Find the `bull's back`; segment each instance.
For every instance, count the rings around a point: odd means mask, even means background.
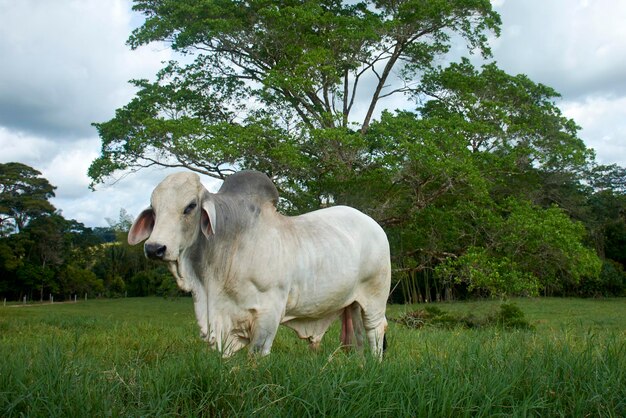
[[[372,219],[358,210],[343,205],[320,210],[288,219],[292,223],[289,227],[290,240],[295,244],[291,255],[292,267],[290,274],[291,286],[286,310],[295,315],[316,316],[331,312],[354,300],[356,294],[364,289],[383,292],[388,285],[388,273],[390,268],[389,247],[386,235],[380,226]]]

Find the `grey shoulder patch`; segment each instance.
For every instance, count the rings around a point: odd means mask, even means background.
[[[262,202],[270,201],[275,207],[278,201],[278,192],[275,186],[269,177],[263,173],[253,170],[245,170],[233,174],[227,177],[218,191],[219,194],[235,194],[246,195],[257,198]]]

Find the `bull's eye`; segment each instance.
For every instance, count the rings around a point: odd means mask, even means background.
[[[195,202],[191,202],[184,210],[184,214],[186,215],[190,213],[191,211],[197,207],[197,204]]]

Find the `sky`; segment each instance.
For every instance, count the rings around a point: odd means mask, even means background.
[[[75,219],[91,227],[108,225],[107,219],[116,221],[122,208],[134,216],[148,205],[151,191],[170,171],[159,169],[119,176],[117,181],[97,186],[96,191],[89,191],[88,166],[99,155],[100,139],[91,123],[111,120],[116,109],[128,103],[136,92],[127,80],[141,78],[153,78],[164,62],[173,58],[173,53],[163,44],[151,44],[132,51],[125,43],[132,30],[142,24],[142,16],[132,11],[130,0],[0,0],[0,163],[15,161],[29,165],[36,169],[57,188],[52,202],[67,219]],[[534,81],[554,88],[562,97],[557,103],[565,115],[581,126],[580,137],[595,151],[598,163],[626,165],[626,12],[626,0],[492,0],[502,19],[502,34],[490,39],[493,56],[499,67],[511,74],[526,74]],[[205,185],[215,192],[220,184],[206,178]],[[392,102],[387,108],[397,108]]]

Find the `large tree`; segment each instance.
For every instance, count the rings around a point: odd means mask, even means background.
[[[220,179],[241,168],[257,168],[274,178],[281,192],[283,209],[297,213],[332,204],[348,204],[368,212],[388,230],[397,272],[436,279],[435,267],[455,259],[466,265],[453,264],[459,276],[471,262],[499,268],[514,261],[522,280],[546,286],[568,274],[574,283],[583,275],[597,275],[598,261],[580,247],[587,236],[562,213],[581,219],[587,214],[580,206],[587,198],[584,179],[593,163],[593,153],[579,140],[577,124],[563,116],[556,105],[557,92],[522,75],[508,75],[493,63],[477,68],[466,58],[442,68],[436,65],[455,42],[463,42],[469,50],[489,58],[488,35],[500,33],[500,19],[488,0],[308,1],[250,0],[136,0],[134,9],[144,14],[146,22],[132,33],[128,43],[134,48],[156,41],[165,43],[186,56],[181,62],[171,61],[152,80],[133,80],[138,94],[109,121],[95,124],[102,140],[102,152],[88,170],[94,186],[119,172],[153,166],[182,167]],[[507,222],[510,206],[540,223],[558,219],[561,229],[572,232],[549,239],[551,253],[561,255],[563,249],[575,248],[577,256],[560,258],[564,265],[536,272],[532,257],[512,257],[507,254],[514,235],[494,234]],[[413,109],[386,111],[384,99],[401,95],[415,102]],[[579,268],[585,256],[595,268]]]
[[[155,41],[168,41],[174,50],[194,54],[195,60],[186,66],[172,61],[158,75],[156,81],[135,80],[139,93],[128,105],[118,110],[114,119],[96,125],[102,139],[102,154],[91,166],[90,175],[97,183],[120,169],[135,169],[151,165],[180,166],[221,178],[237,166],[259,167],[275,176],[309,171],[315,167],[319,145],[315,141],[322,138],[328,156],[352,166],[358,156],[350,145],[344,143],[344,133],[349,129],[366,133],[383,98],[419,88],[416,83],[423,72],[432,67],[434,58],[449,51],[452,37],[464,40],[470,49],[488,55],[487,35],[489,31],[498,32],[500,21],[488,0],[435,1],[409,0],[388,2],[296,1],[265,1],[138,0],[133,8],[146,16],[144,24],[133,33],[128,42],[133,48]],[[314,133],[320,129],[338,129],[336,132]],[[364,108],[358,115],[355,109],[357,103]]]
[[[55,187],[51,185],[45,178],[41,177],[41,173],[33,168],[21,163],[11,162],[7,163],[0,163],[0,236],[21,231],[28,223],[32,219],[45,214],[52,214],[56,208],[47,200],[54,196]]]

